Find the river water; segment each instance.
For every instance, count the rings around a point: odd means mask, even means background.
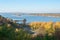
[[[55,22],[60,21],[60,17],[53,17],[41,16],[36,16],[26,15],[22,15],[18,16],[11,13],[0,13],[0,15],[1,15],[6,18],[9,18],[15,20],[21,20],[26,19],[27,21],[27,23],[34,22],[46,22],[50,21]]]

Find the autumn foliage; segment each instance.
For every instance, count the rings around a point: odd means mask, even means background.
[[[32,22],[29,24],[32,30],[36,30],[42,27],[45,29],[46,33],[49,33],[47,34],[51,35],[56,32],[55,31],[58,27],[60,30],[60,22]]]

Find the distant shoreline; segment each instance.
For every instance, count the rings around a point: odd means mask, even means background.
[[[60,17],[60,13],[16,13],[14,14],[19,16],[22,15],[28,15],[39,16],[49,16],[56,17]]]
[[[27,15],[39,16],[43,16],[54,17],[60,17],[60,13],[38,13],[32,14],[33,13]]]
[[[52,17],[60,18],[60,13],[11,13],[13,14],[18,16],[18,17],[22,15],[28,15],[37,16],[41,16]]]

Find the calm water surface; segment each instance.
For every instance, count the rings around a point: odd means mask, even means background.
[[[3,13],[5,14],[0,13],[0,15],[4,16],[4,17],[13,19],[14,20],[21,20],[26,19],[28,24],[30,22],[35,22],[33,21],[38,22],[43,22],[54,21],[52,22],[60,21],[60,18],[58,17],[59,18],[51,17],[39,16],[37,16],[25,15],[18,16],[10,13]]]

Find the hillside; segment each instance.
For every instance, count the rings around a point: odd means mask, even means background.
[[[60,38],[60,22],[33,22],[29,23],[29,25],[18,24],[11,20],[0,15],[0,40],[55,40],[60,39],[59,36]],[[21,25],[23,26],[20,26]]]

